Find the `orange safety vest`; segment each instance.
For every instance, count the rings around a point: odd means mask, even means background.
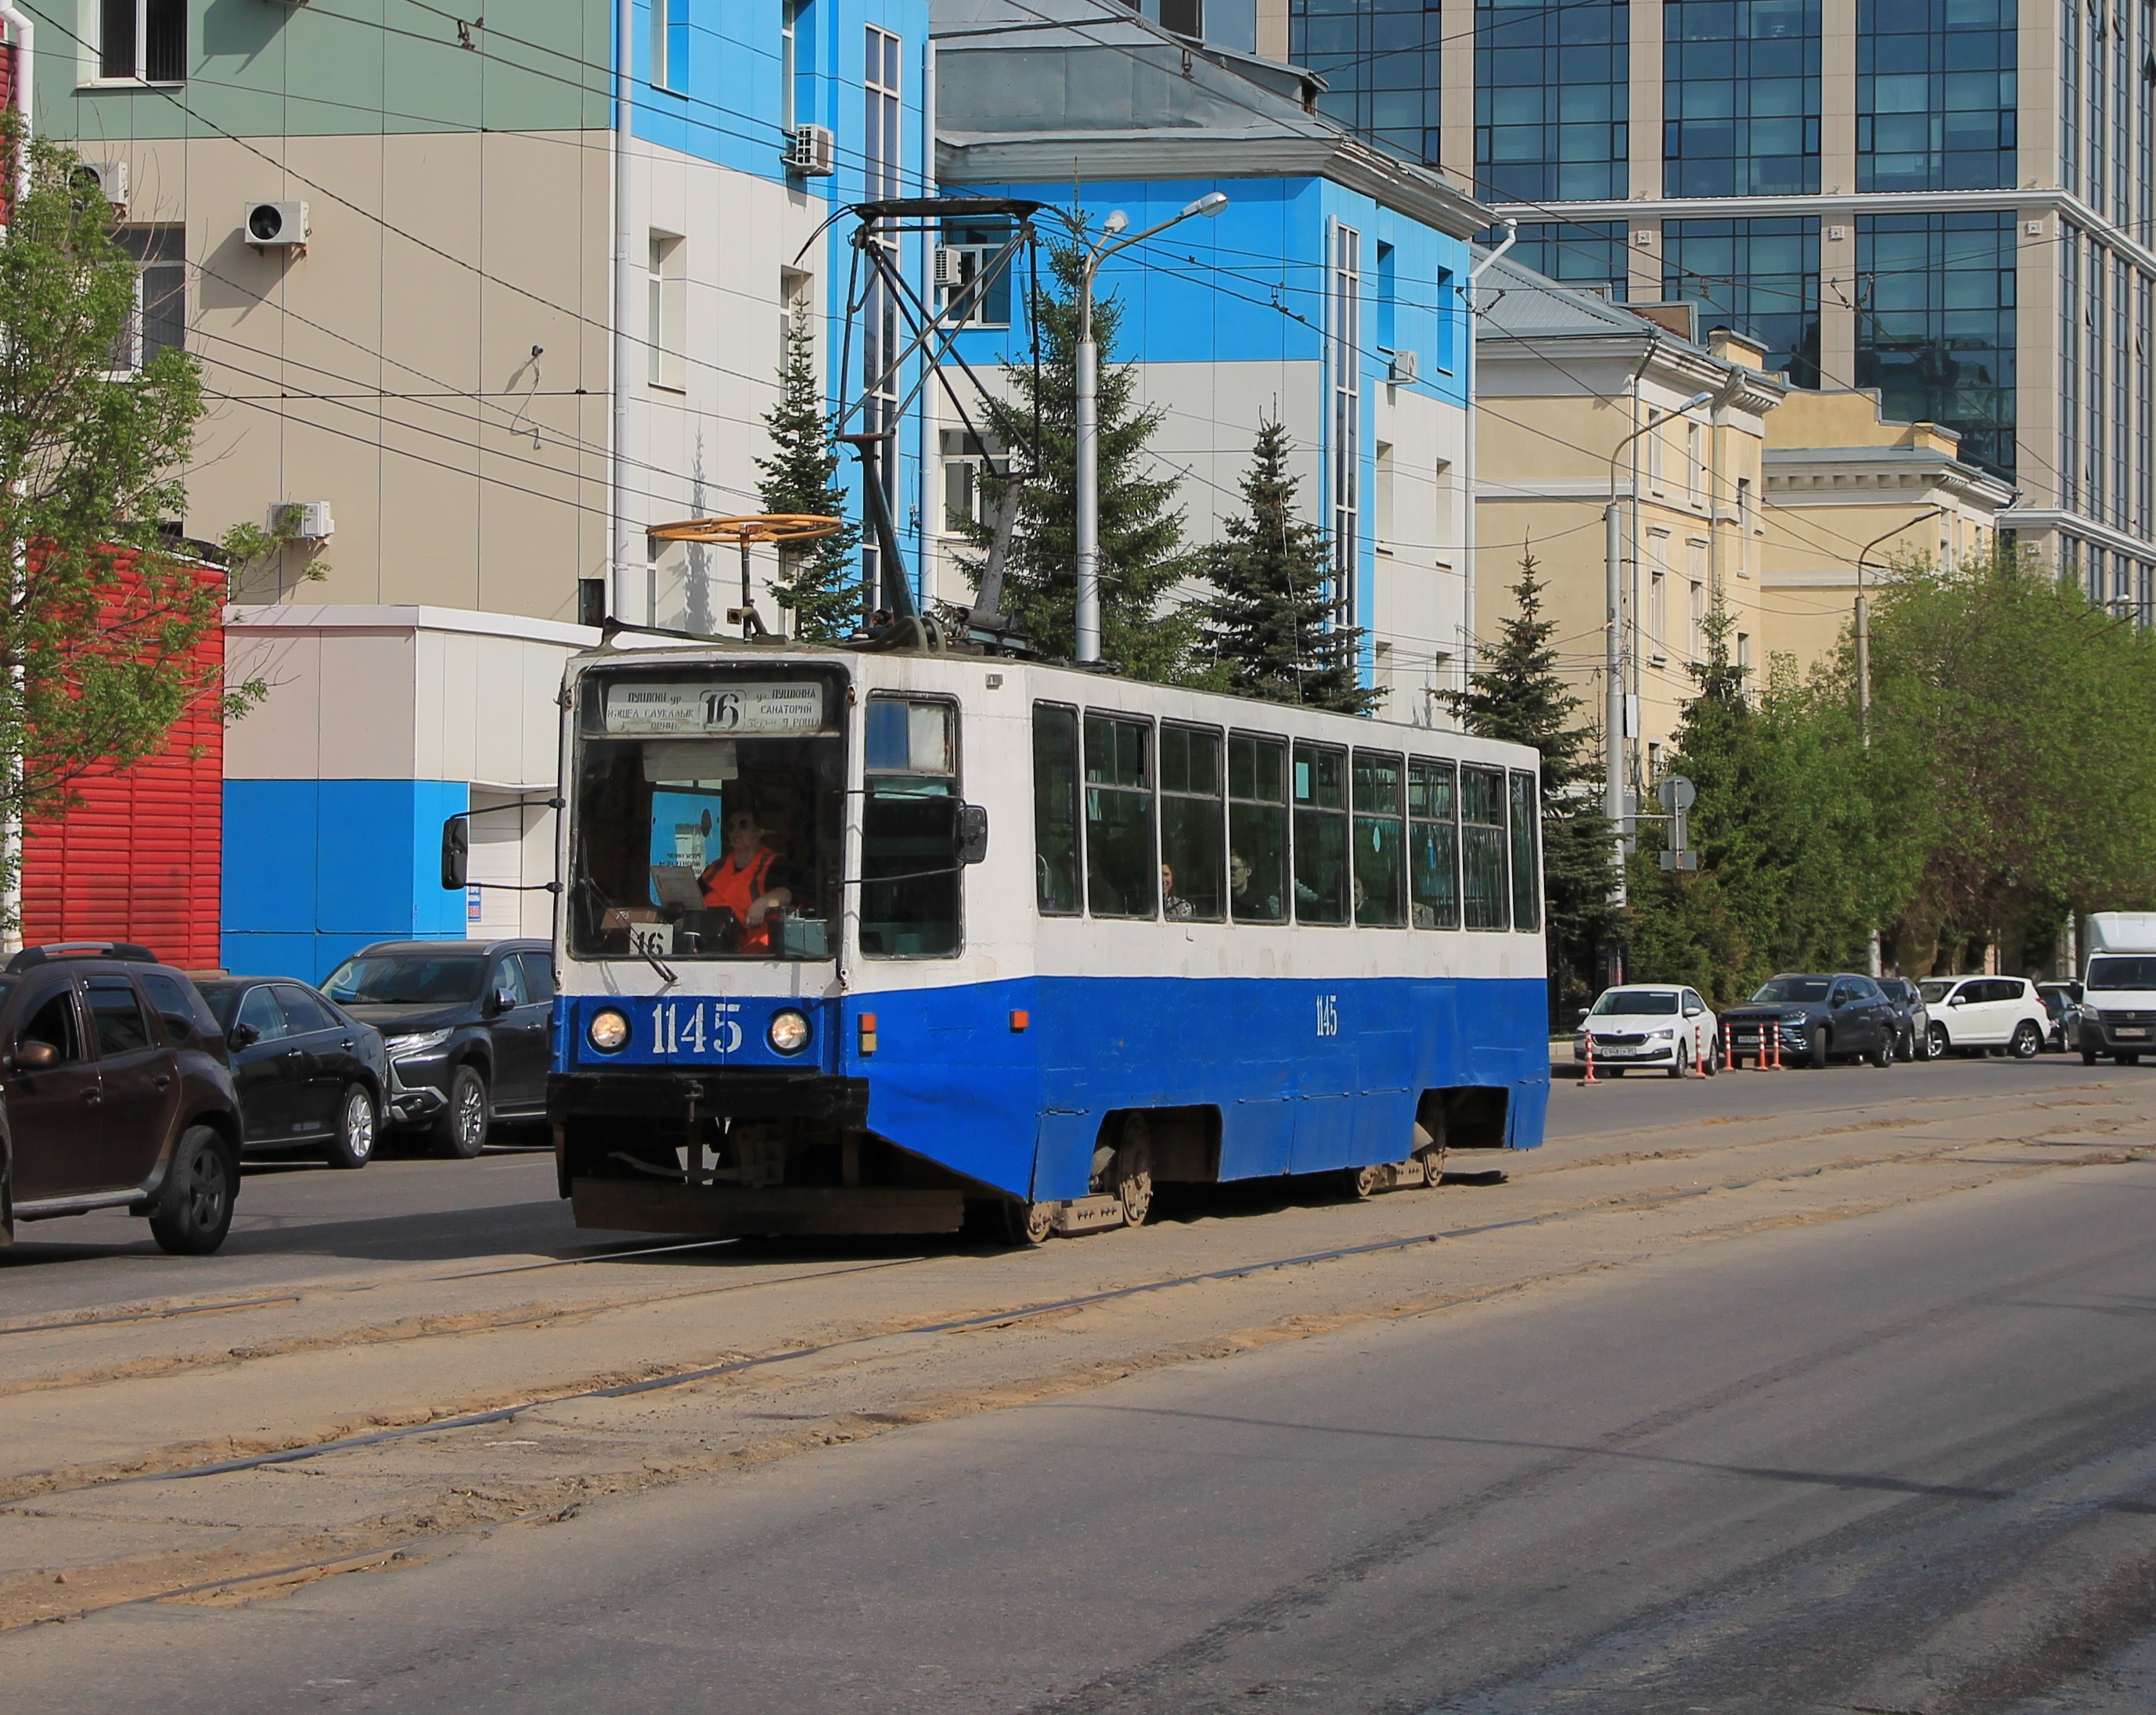
[[[742,926],[737,947],[742,951],[764,950],[769,947],[768,915],[752,924],[749,920],[750,907],[767,891],[767,878],[778,854],[761,847],[752,856],[747,868],[737,868],[730,854],[721,858],[703,871],[698,881],[707,908],[731,909]]]

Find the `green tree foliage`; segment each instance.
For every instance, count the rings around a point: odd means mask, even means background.
[[[1594,787],[1600,764],[1590,750],[1591,730],[1573,719],[1583,705],[1561,676],[1555,648],[1556,622],[1545,616],[1537,561],[1530,552],[1521,558],[1519,578],[1512,587],[1517,611],[1501,623],[1499,643],[1471,678],[1469,690],[1445,694],[1471,733],[1532,746],[1542,757],[1543,860],[1547,929],[1553,945],[1551,996],[1553,1022],[1563,1023],[1598,987],[1599,955],[1615,922],[1609,896],[1614,882],[1614,835]]]
[[[1214,683],[1240,694],[1358,714],[1370,713],[1383,695],[1358,683],[1357,667],[1363,632],[1333,623],[1334,610],[1326,591],[1331,566],[1321,531],[1296,514],[1296,479],[1287,468],[1289,443],[1281,423],[1262,422],[1250,465],[1240,485],[1249,510],[1224,522],[1225,538],[1205,551],[1205,568],[1216,592],[1204,606],[1203,653],[1212,663]]]
[[[0,242],[0,561],[9,583],[0,612],[0,818],[58,810],[85,776],[123,770],[161,750],[174,723],[207,700],[233,714],[260,694],[259,686],[227,687],[218,669],[195,659],[196,647],[219,623],[228,588],[223,575],[182,553],[172,524],[184,512],[182,470],[203,403],[196,362],[179,350],[160,352],[132,376],[115,378],[112,363],[135,315],[136,267],[108,233],[109,205],[80,184],[74,152],[23,136],[12,110],[0,131],[0,182],[11,182],[18,151],[28,147],[32,182]],[[0,852],[0,877],[15,873],[19,854]]]
[[[816,364],[814,338],[806,305],[798,305],[787,330],[778,402],[762,417],[770,433],[771,456],[758,458],[760,503],[766,511],[847,519],[848,495],[836,480],[839,464]],[[779,574],[772,586],[778,606],[793,612],[793,634],[812,642],[836,639],[850,634],[858,607],[859,579],[853,560],[860,539],[858,527],[849,521],[840,531],[797,548],[781,550]]]
[[[1176,482],[1155,475],[1148,445],[1164,418],[1159,407],[1137,408],[1134,369],[1110,361],[1122,317],[1119,300],[1110,295],[1095,299],[1092,329],[1101,355],[1097,391],[1100,576],[1102,657],[1128,676],[1162,682],[1187,677],[1199,618],[1193,605],[1170,600],[1172,588],[1197,570],[1183,544],[1184,514],[1176,503]],[[1075,359],[1081,253],[1067,243],[1050,248],[1050,281],[1035,294],[1032,308],[1042,346],[1039,377],[1029,364],[1006,364],[1007,395],[991,402],[987,415],[991,432],[1021,467],[1029,456],[1038,410],[1041,470],[1024,488],[999,605],[1016,631],[1046,655],[1067,658],[1075,653]],[[954,520],[973,546],[964,567],[978,588],[991,526]],[[1004,478],[992,469],[981,480],[985,510],[992,520],[1001,503]]]

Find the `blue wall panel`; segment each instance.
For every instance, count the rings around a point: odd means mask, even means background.
[[[349,952],[375,939],[413,937],[462,939],[466,932],[465,895],[439,888],[440,825],[449,815],[469,807],[469,790],[462,782],[363,780],[289,781],[231,780],[225,782],[222,960],[227,970],[319,978]]]

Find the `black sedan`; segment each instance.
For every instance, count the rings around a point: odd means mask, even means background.
[[[222,976],[198,979],[198,985],[223,1030],[243,1116],[244,1149],[257,1150],[305,1148],[318,1150],[331,1166],[346,1169],[362,1168],[375,1152],[388,1079],[388,1056],[379,1031],[352,1016],[310,985],[289,978]]]
[[[1763,985],[1748,1002],[1722,1011],[1722,1025],[1732,1060],[1774,1056],[1777,1047],[1784,1062],[1824,1067],[1830,1059],[1863,1057],[1881,1068],[1894,1063],[1899,1026],[1891,1002],[1876,980],[1861,974],[1780,974]]]

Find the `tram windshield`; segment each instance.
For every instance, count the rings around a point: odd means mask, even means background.
[[[669,667],[587,676],[579,691],[567,919],[571,955],[818,960],[832,957],[841,880],[844,686],[837,674],[776,664],[751,670]]]

